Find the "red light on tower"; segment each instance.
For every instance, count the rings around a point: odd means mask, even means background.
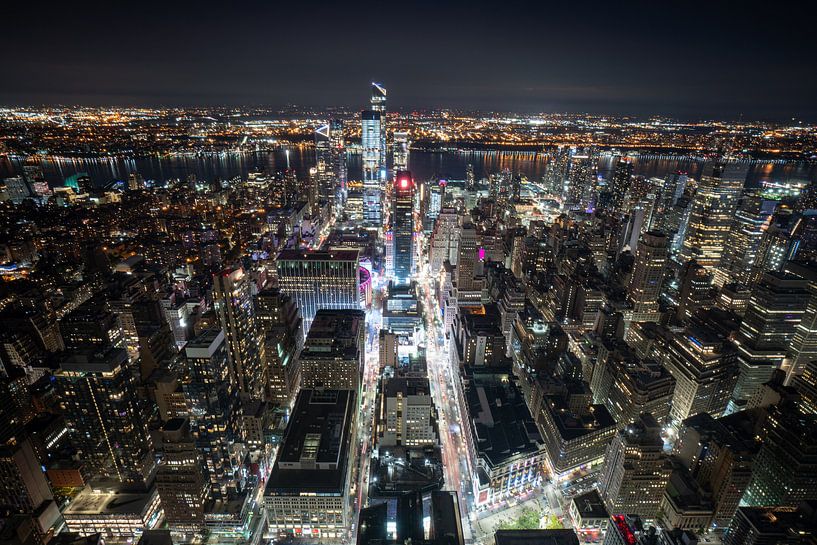
[[[407,189],[409,185],[409,180],[406,178],[402,178],[400,181],[400,185],[401,189]]]

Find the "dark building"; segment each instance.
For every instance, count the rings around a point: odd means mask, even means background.
[[[796,508],[762,507],[739,507],[734,518],[727,531],[723,540],[724,545],[811,545],[817,541],[817,503],[812,501],[803,503]]]
[[[423,545],[463,545],[464,541],[458,497],[454,492],[435,491],[428,493],[417,493],[390,500],[361,509],[359,519],[357,545],[398,545],[408,543]],[[424,518],[429,522],[426,530]]]
[[[495,533],[495,545],[578,545],[579,541],[578,537],[574,531],[569,529],[560,529],[556,530],[497,530]]]

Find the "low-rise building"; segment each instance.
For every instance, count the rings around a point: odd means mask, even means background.
[[[122,484],[107,483],[103,487],[95,483],[86,487],[69,505],[63,512],[67,530],[85,536],[100,534],[107,539],[124,541],[136,538],[146,529],[154,528],[160,516],[160,499],[155,487],[145,490],[130,489]]]
[[[582,494],[575,496],[571,499],[568,512],[575,530],[581,533],[606,532],[610,522],[610,515],[606,509],[599,493],[594,489]]]

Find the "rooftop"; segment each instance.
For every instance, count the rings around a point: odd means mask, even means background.
[[[335,249],[328,251],[307,251],[288,249],[280,252],[276,261],[353,261],[357,262],[359,258],[359,251],[355,249]]]
[[[265,490],[266,495],[287,495],[305,492],[343,494],[345,490],[346,466],[351,447],[353,424],[357,409],[355,392],[350,390],[306,390],[299,393],[282,441],[277,458]]]
[[[156,490],[141,492],[119,490],[115,488],[103,490],[94,490],[90,487],[86,487],[74,499],[64,511],[65,516],[78,515],[135,515],[143,517]]]
[[[575,496],[571,501],[575,504],[578,514],[584,519],[591,518],[606,519],[610,516],[597,490],[593,489],[585,493]]]
[[[503,379],[507,374],[494,374],[481,373],[474,375],[467,387],[465,394],[470,418],[474,425],[479,453],[495,466],[500,465],[506,460],[521,453],[535,453],[542,442],[542,438],[526,404],[522,394],[513,381]]]
[[[495,545],[579,545],[578,537],[573,530],[565,529],[557,530],[497,530],[495,534]]]

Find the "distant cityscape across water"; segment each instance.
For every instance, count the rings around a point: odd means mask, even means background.
[[[39,161],[48,182],[53,186],[62,185],[64,179],[79,172],[87,172],[96,186],[103,186],[115,180],[126,180],[129,173],[137,172],[146,180],[163,181],[186,178],[192,174],[197,180],[213,181],[219,179],[244,178],[254,170],[273,172],[287,168],[287,156],[284,148],[253,152],[229,152],[138,157],[75,158],[43,156]],[[408,163],[415,179],[464,179],[467,165],[471,163],[478,178],[507,169],[524,175],[533,180],[538,180],[544,175],[549,158],[544,152],[478,151],[456,152],[411,151]],[[775,161],[753,160],[747,178],[747,187],[756,187],[765,181],[780,183],[799,182],[817,182],[817,163],[802,161]],[[704,162],[701,158],[646,155],[635,155],[634,160],[634,174],[648,177],[661,176],[680,170],[698,179]],[[314,162],[314,149],[306,147],[291,147],[289,151],[289,165],[297,171],[299,177],[305,177]],[[16,156],[2,156],[0,160],[0,179],[21,173],[25,158]],[[607,180],[613,172],[616,155],[608,154],[600,158],[598,173]],[[361,179],[361,155],[349,155],[349,179]]]

